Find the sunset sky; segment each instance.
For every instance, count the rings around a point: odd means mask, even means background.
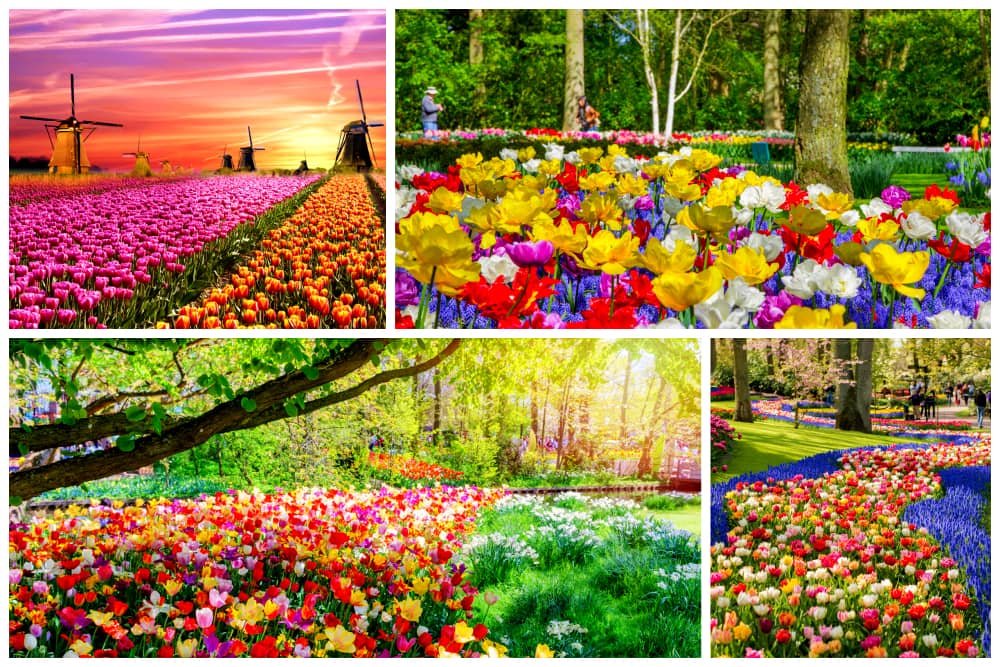
[[[218,167],[223,147],[238,161],[239,147],[247,145],[247,126],[252,126],[254,143],[267,149],[256,153],[258,169],[296,168],[306,151],[310,167],[332,166],[343,125],[361,117],[354,81],[360,79],[368,122],[386,122],[385,10],[227,10],[186,11],[96,10],[10,11],[10,156],[18,157],[51,156],[43,122],[20,119],[21,114],[65,119],[70,113],[69,73],[76,76],[76,106],[78,119],[123,123],[125,128],[100,127],[85,144],[90,162],[108,171],[129,170],[134,160],[120,154],[135,150],[139,135],[155,169],[164,158],[176,166],[210,170]],[[371,129],[379,167],[385,164],[386,128]]]

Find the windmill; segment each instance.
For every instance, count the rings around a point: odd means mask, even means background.
[[[248,126],[248,132],[249,146],[240,147],[240,159],[237,171],[256,171],[254,155],[254,151],[264,151],[265,147],[254,147],[250,127]]]
[[[303,159],[300,164],[298,168],[294,172],[295,175],[300,175],[309,172],[309,166],[308,166],[306,153],[304,150],[303,155]]]
[[[233,156],[227,152],[228,144],[225,144],[221,155],[206,158],[206,160],[219,159],[222,161],[217,171],[229,169],[227,170],[233,171]]]
[[[70,73],[71,115],[67,118],[61,119],[22,115],[22,119],[42,121],[46,123],[46,133],[54,152],[49,162],[49,172],[53,174],[84,174],[90,172],[90,164],[83,145],[99,126],[123,127],[122,124],[98,121],[78,120],[75,115],[75,83],[74,74]],[[50,129],[54,130],[55,138],[49,133]]]
[[[362,118],[349,123],[342,128],[336,159],[336,163],[341,163],[341,156],[359,171],[366,171],[372,168],[374,161],[374,146],[370,136],[369,127],[384,127],[384,123],[368,123],[364,109],[360,86],[360,82],[356,79],[356,86]]]
[[[169,160],[161,160],[160,162],[161,170],[162,175],[173,175],[174,171],[172,166]]]
[[[147,177],[152,176],[152,171],[149,159],[149,154],[141,150],[141,134],[138,139],[136,152],[122,153],[122,157],[135,157],[135,164],[129,176],[138,177]]]

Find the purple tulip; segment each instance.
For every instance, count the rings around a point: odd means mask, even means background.
[[[776,295],[766,297],[763,304],[754,318],[754,322],[757,327],[763,329],[773,329],[775,324],[783,318],[786,311],[793,305],[801,305],[802,300],[783,291]]]
[[[903,203],[911,198],[911,194],[903,187],[896,185],[891,185],[882,191],[881,198],[887,205],[895,209],[900,207]]]
[[[512,244],[508,249],[508,256],[518,267],[543,266],[552,258],[554,251],[554,247],[552,243],[547,240],[536,242],[520,242]]]

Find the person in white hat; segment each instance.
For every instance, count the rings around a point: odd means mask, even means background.
[[[433,133],[438,130],[437,116],[439,112],[446,108],[442,105],[436,103],[434,98],[438,91],[435,87],[431,86],[426,89],[422,102],[421,115],[422,126],[425,137],[433,137]]]

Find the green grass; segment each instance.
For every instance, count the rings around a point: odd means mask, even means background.
[[[700,535],[701,531],[701,505],[699,501],[697,504],[691,505],[676,509],[670,510],[656,510],[646,508],[637,512],[637,516],[651,516],[662,520],[669,521],[677,528],[688,531],[695,535]]]
[[[712,474],[712,483],[718,483],[745,473],[765,470],[770,466],[799,460],[814,455],[833,450],[891,444],[909,441],[900,437],[839,431],[832,429],[801,426],[797,430],[791,422],[761,420],[750,424],[730,421],[736,430],[743,438],[737,442],[734,452],[727,462],[728,471]]]

